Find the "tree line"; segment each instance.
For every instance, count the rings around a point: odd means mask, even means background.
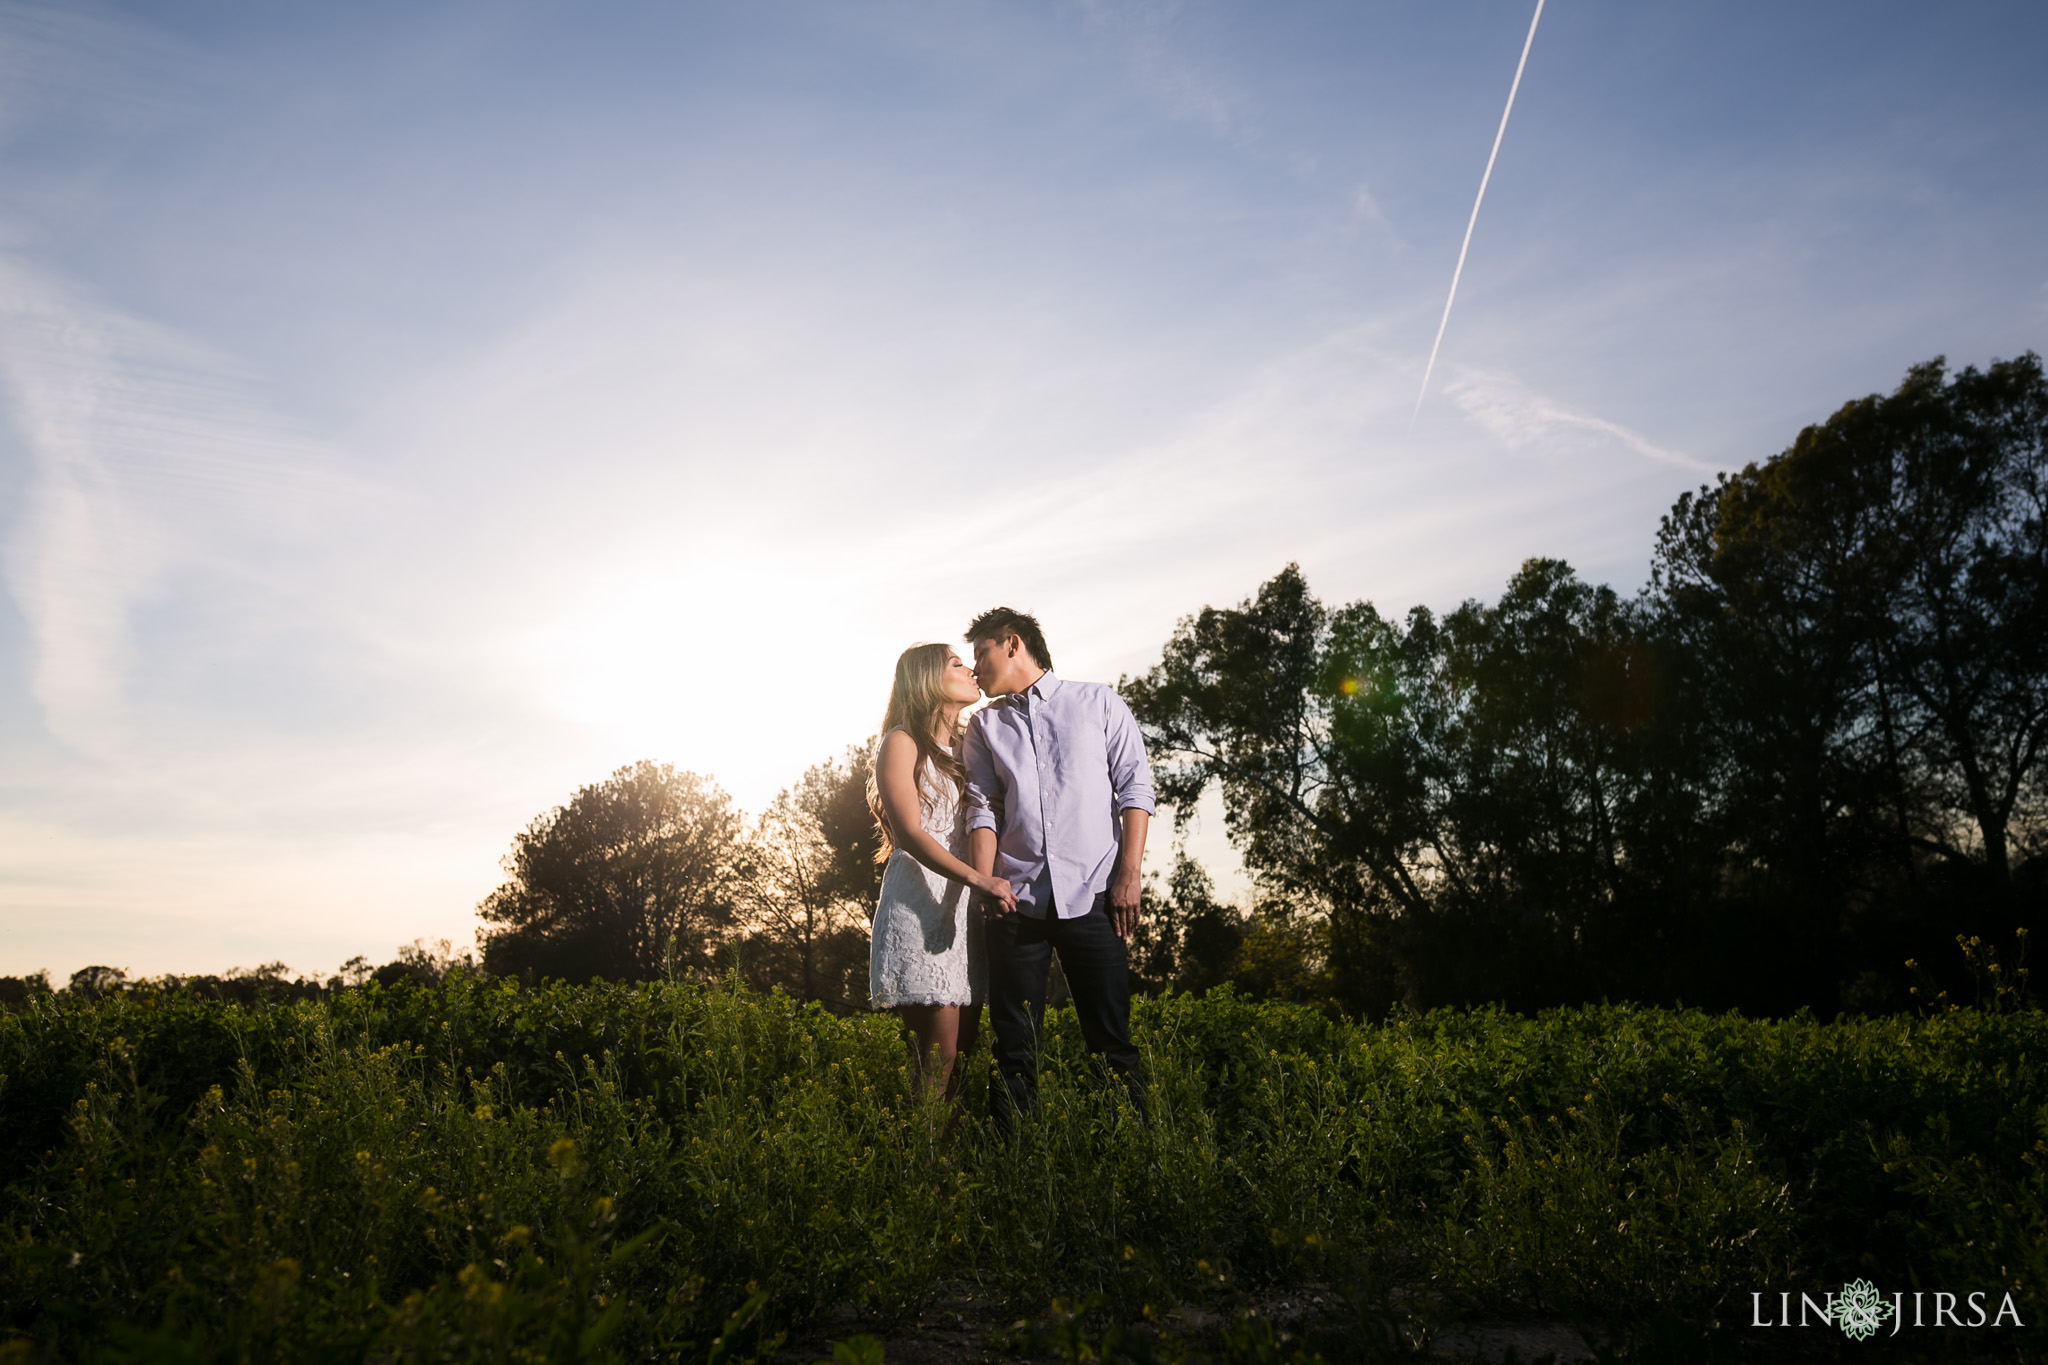
[[[1606,997],[1783,1011],[1897,1008],[2017,967],[2010,945],[2041,916],[2048,868],[2048,385],[2032,353],[1985,369],[1917,365],[1894,393],[1852,401],[1781,453],[1681,497],[1657,528],[1649,583],[1628,599],[1551,558],[1526,562],[1497,601],[1389,615],[1370,602],[1325,605],[1290,565],[1236,607],[1208,607],[1181,621],[1154,668],[1118,684],[1145,729],[1161,794],[1184,819],[1213,783],[1254,888],[1250,905],[1226,905],[1185,854],[1152,886],[1132,965],[1141,987],[1200,990],[1226,980],[1260,994],[1327,998],[1359,1011],[1493,1000],[1521,1008]],[[862,745],[811,771],[751,826],[706,779],[642,763],[582,792],[521,835],[507,864],[513,878],[484,905],[486,966],[496,970],[631,977],[720,970],[720,961],[805,997],[856,1005],[876,880]]]
[[[520,833],[503,863],[509,879],[479,906],[483,968],[491,973],[581,979],[703,978],[735,970],[755,984],[840,1008],[858,1008],[866,999],[868,923],[880,887],[879,843],[865,796],[871,743],[815,765],[750,822],[711,779],[653,762],[634,763],[579,791]]]
[[[1916,365],[1895,392],[1852,401],[1775,455],[1680,497],[1656,529],[1648,584],[1630,598],[1583,580],[1561,559],[1528,560],[1496,601],[1388,614],[1369,601],[1325,604],[1292,564],[1233,607],[1207,607],[1181,620],[1153,667],[1118,684],[1145,731],[1159,793],[1183,822],[1213,786],[1253,887],[1245,904],[1224,904],[1203,869],[1176,848],[1167,875],[1150,880],[1131,964],[1139,989],[1201,991],[1227,981],[1255,995],[1324,1000],[1357,1012],[1491,1001],[1522,1009],[1606,998],[1783,1012],[1883,1011],[1985,993],[2005,1002],[2028,994],[2021,949],[2048,907],[2048,381],[2031,353],[1983,369]],[[741,976],[844,1011],[865,1005],[867,925],[880,884],[866,795],[871,740],[817,764],[752,819],[707,777],[641,761],[579,791],[514,837],[505,883],[479,906],[483,971],[574,980]],[[436,978],[458,960],[417,945],[379,969],[359,959],[325,986]],[[279,988],[284,969],[278,964],[214,983],[231,994]],[[118,989],[122,973],[89,967],[72,990]],[[0,1005],[49,983],[0,978]]]
[[[1656,530],[1649,582],[1631,598],[1583,580],[1561,559],[1527,561],[1495,601],[1389,615],[1370,602],[1324,604],[1291,564],[1234,607],[1207,607],[1181,621],[1151,669],[1118,685],[1145,729],[1160,794],[1184,820],[1213,785],[1254,889],[1247,905],[1222,904],[1204,871],[1177,849],[1167,876],[1152,881],[1132,961],[1140,988],[1201,990],[1227,980],[1256,994],[1327,999],[1358,1012],[1494,1000],[1520,1009],[1609,997],[1777,1012],[1896,1009],[2020,969],[2013,951],[2048,899],[2048,383],[2033,353],[1985,369],[1916,365],[1895,392],[1852,401],[1775,455],[1680,497]],[[865,793],[867,744],[815,767],[750,823],[708,779],[643,762],[583,791],[521,833],[506,864],[511,879],[482,905],[484,966],[491,971],[624,978],[730,971],[845,1008],[863,1003],[867,922],[879,882]]]
[[[284,961],[273,961],[250,968],[233,968],[221,973],[191,974],[168,973],[136,980],[127,969],[98,963],[75,970],[62,987],[53,985],[47,970],[20,976],[0,976],[0,1012],[28,1010],[38,999],[63,993],[75,998],[95,1001],[136,989],[170,992],[235,1003],[247,1007],[280,1001],[316,999],[373,982],[387,986],[398,983],[438,984],[453,971],[475,973],[480,969],[473,952],[456,950],[447,939],[421,940],[397,948],[391,961],[376,966],[364,954],[352,957],[326,978],[294,972]]]
[[[2048,390],[2038,356],[1949,373],[1940,358],[1912,369],[1895,393],[1852,401],[1779,454],[1683,496],[1659,524],[1648,585],[1628,600],[1550,558],[1526,562],[1497,601],[1390,617],[1368,602],[1327,606],[1291,565],[1234,608],[1207,608],[1181,621],[1156,667],[1119,685],[1145,727],[1161,795],[1184,815],[1213,783],[1261,901],[1254,919],[1297,944],[1290,990],[1326,993],[1359,1010],[1497,999],[1519,1008],[1606,997],[1783,1011],[1884,1010],[1962,990],[1969,972],[2012,986],[2013,947],[2042,916],[2048,857]]]

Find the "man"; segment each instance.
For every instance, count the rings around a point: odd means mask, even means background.
[[[1009,880],[1018,908],[988,918],[989,1005],[999,1083],[990,1092],[995,1120],[1004,1129],[1035,1101],[1038,1040],[1052,955],[1058,954],[1088,1050],[1114,1067],[1142,1112],[1143,1080],[1137,1051],[1130,1041],[1126,939],[1138,921],[1144,845],[1156,801],[1136,720],[1113,688],[1055,677],[1041,628],[1032,615],[998,607],[977,617],[964,636],[973,649],[975,680],[992,702],[971,719],[963,741],[969,813],[969,865]]]

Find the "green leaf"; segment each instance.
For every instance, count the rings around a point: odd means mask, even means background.
[[[884,1358],[884,1350],[881,1342],[874,1335],[860,1334],[835,1343],[832,1349],[832,1365],[882,1365]]]

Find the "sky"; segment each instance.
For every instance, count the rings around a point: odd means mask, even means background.
[[[1416,394],[1533,5],[1485,0],[1258,4],[1160,0],[356,3],[0,4],[0,975],[108,963],[141,975],[283,962],[311,974],[424,937],[468,945],[514,833],[577,789],[643,757],[711,775],[747,810],[875,729],[895,654],[1001,602],[1039,613],[1062,676],[1108,681],[1147,669],[1182,616],[1242,599],[1291,561],[1326,601],[1442,608],[1497,593],[1522,559],[1547,554],[1628,593],[1643,583],[1658,516],[1685,490],[1786,447],[1799,429],[1936,355],[1978,365],[2048,345],[2048,11],[2037,4],[1735,3],[1701,6],[1555,0],[1544,10],[1428,392]],[[1230,890],[1243,888],[1213,809],[1187,835]]]

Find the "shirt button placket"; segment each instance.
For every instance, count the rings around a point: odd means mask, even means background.
[[[1055,873],[1055,856],[1052,819],[1048,806],[1048,779],[1050,765],[1047,760],[1043,747],[1038,744],[1034,725],[1033,740],[1038,779],[1038,789],[1041,817],[1041,836],[1046,862],[1046,871],[1049,877]],[[1057,905],[1057,895],[1054,899]]]

